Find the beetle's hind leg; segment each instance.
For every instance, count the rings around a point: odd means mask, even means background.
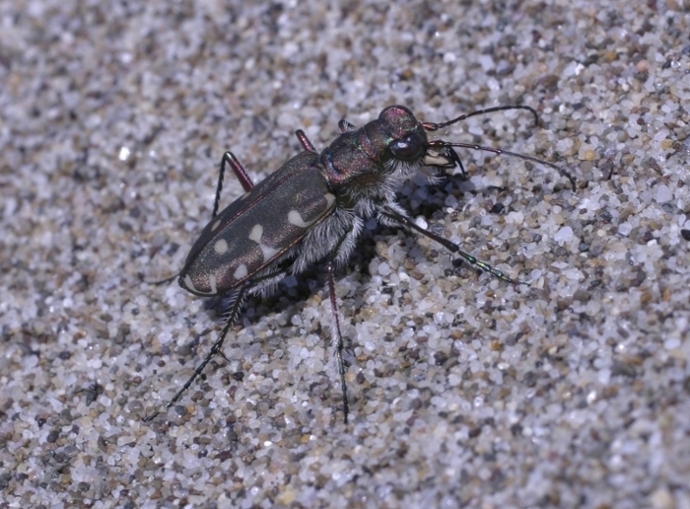
[[[195,369],[193,373],[183,386],[162,409],[167,410],[174,405],[192,384],[202,373],[205,368],[211,360],[216,354],[220,353],[227,334],[237,318],[241,309],[246,292],[251,285],[246,283],[238,289],[237,289],[232,297],[231,307],[228,311],[225,323],[220,335],[205,358]],[[161,411],[157,411],[151,415],[144,418],[143,421],[148,422],[154,419]]]
[[[228,151],[223,154],[220,166],[216,192],[215,194],[214,205],[212,215],[212,220],[218,213],[220,202],[220,196],[222,191],[224,176],[226,169],[226,165],[229,165],[240,182],[245,192],[250,192],[254,185],[243,166],[237,158],[232,152]],[[179,276],[179,272],[176,274],[163,280],[147,282],[149,284],[156,285],[160,285],[171,282]]]
[[[163,410],[167,410],[177,402],[184,393],[201,374],[210,361],[215,355],[220,354],[227,359],[221,352],[224,342],[232,326],[236,321],[242,309],[247,293],[251,290],[255,290],[273,279],[285,277],[285,270],[278,270],[278,271],[266,274],[257,278],[245,280],[243,284],[232,291],[229,295],[231,300],[228,310],[224,313],[225,319],[225,323],[219,337],[213,345],[209,352],[203,360],[195,369],[193,373],[183,386],[163,408]],[[153,414],[144,418],[144,422],[148,422],[154,419],[161,412],[159,410]]]

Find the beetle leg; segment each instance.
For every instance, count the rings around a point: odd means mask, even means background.
[[[348,422],[349,407],[347,393],[347,387],[345,379],[345,366],[342,356],[342,352],[344,347],[339,322],[339,313],[336,299],[334,278],[333,274],[334,270],[334,261],[330,260],[327,266],[327,275],[329,291],[329,297],[332,315],[332,335],[335,346],[335,353],[340,379],[343,403],[344,423],[347,424]]]
[[[222,189],[226,164],[230,165],[231,168],[240,182],[245,192],[250,192],[254,185],[243,166],[232,152],[228,151],[224,153],[221,161],[212,215],[212,220],[218,213],[220,202],[220,197]],[[178,273],[171,277],[160,281],[147,282],[150,284],[157,285],[168,283],[176,279],[180,275]]]
[[[304,150],[309,152],[318,153],[315,148],[302,129],[295,130],[295,134],[297,137]]]
[[[234,292],[232,303],[227,315],[225,324],[219,337],[213,345],[211,349],[204,359],[195,369],[193,373],[183,386],[164,407],[163,410],[167,410],[177,402],[182,395],[191,385],[194,381],[203,371],[212,358],[221,351],[222,346],[231,327],[234,323],[240,311],[246,292],[251,285],[250,281],[245,283]],[[153,420],[161,411],[158,411],[153,414],[142,419],[146,422]]]
[[[285,270],[281,270],[264,275],[259,278],[246,280],[241,286],[230,293],[231,302],[228,310],[225,314],[226,320],[220,335],[209,352],[200,364],[195,368],[194,372],[183,386],[162,409],[166,410],[176,403],[182,395],[202,372],[210,361],[217,354],[221,354],[227,361],[227,358],[221,351],[225,339],[230,329],[235,322],[242,308],[243,302],[248,291],[253,288],[255,289],[267,281],[285,274]],[[159,415],[160,411],[158,411],[153,414],[144,418],[144,422],[149,422]]]
[[[155,286],[159,286],[160,285],[169,283],[173,281],[179,277],[179,272],[174,275],[170,277],[163,280],[153,281],[148,281],[144,280],[142,275],[142,282]]]
[[[237,158],[232,152],[228,151],[223,154],[221,162],[213,210],[212,217],[213,218],[217,215],[220,202],[220,196],[222,189],[225,170],[227,163],[231,168],[235,175],[240,182],[245,192],[250,192],[254,185],[243,166]]]
[[[409,218],[402,215],[396,211],[386,208],[379,209],[381,214],[399,224],[417,232],[437,242],[450,251],[457,254],[467,262],[492,275],[497,278],[510,283],[517,284],[527,284],[527,283],[507,277],[502,271],[494,268],[490,265],[477,259],[473,256],[461,250],[459,245],[434,233],[419,226]]]

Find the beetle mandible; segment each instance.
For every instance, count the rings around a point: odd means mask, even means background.
[[[407,107],[396,105],[383,109],[378,117],[359,129],[342,119],[338,125],[341,134],[319,154],[302,130],[297,130],[296,135],[304,150],[255,186],[233,152],[226,152],[222,158],[211,220],[192,247],[181,271],[176,275],[182,288],[198,296],[230,296],[230,303],[220,335],[206,356],[183,386],[163,408],[167,409],[177,402],[216,354],[220,353],[224,342],[242,307],[243,300],[250,294],[269,295],[286,275],[301,273],[314,262],[325,261],[332,319],[331,329],[341,386],[344,423],[348,421],[349,407],[342,354],[343,344],[335,293],[334,270],[347,262],[367,219],[372,218],[384,225],[405,227],[434,240],[472,265],[504,281],[520,283],[462,250],[459,245],[417,225],[396,201],[396,190],[423,166],[443,168],[459,167],[462,175],[467,175],[455,148],[467,148],[512,156],[551,167],[567,178],[575,192],[575,180],[568,171],[554,164],[526,155],[474,144],[428,139],[427,134],[477,115],[504,110],[520,109],[529,111],[538,122],[536,110],[524,105],[501,106],[475,111],[442,123],[420,122]],[[219,205],[226,166],[231,168],[246,192],[219,213]],[[144,420],[153,420],[158,411]]]

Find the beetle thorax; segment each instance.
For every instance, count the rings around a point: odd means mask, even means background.
[[[394,200],[395,193],[401,183],[417,171],[426,152],[427,140],[425,130],[408,109],[400,106],[392,106],[385,109],[378,118],[359,129],[341,134],[319,157],[319,163],[322,167],[330,187],[338,197],[338,204],[343,207],[366,210],[372,209],[369,200],[390,202]]]

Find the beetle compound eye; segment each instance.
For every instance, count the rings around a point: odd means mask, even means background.
[[[400,160],[409,161],[414,160],[422,156],[424,152],[424,146],[418,135],[416,133],[409,135],[402,139],[396,140],[390,144],[390,150],[393,156]]]

